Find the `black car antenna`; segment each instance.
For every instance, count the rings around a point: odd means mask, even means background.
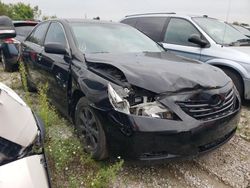
[[[226,27],[228,22],[230,10],[231,10],[231,0],[228,1],[228,6],[226,18],[226,23],[225,24],[223,38],[222,42],[222,46],[223,46],[225,38],[227,27]]]

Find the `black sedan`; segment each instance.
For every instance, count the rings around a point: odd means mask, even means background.
[[[0,56],[4,70],[5,71],[13,71],[17,69],[18,64],[17,64],[20,53],[19,51],[20,45],[20,44],[27,36],[38,22],[36,21],[13,21],[14,26],[16,31],[16,37],[14,38],[7,38],[0,41]]]
[[[86,151],[90,153],[94,159],[99,160],[103,159],[110,155],[145,160],[180,158],[194,156],[211,150],[227,142],[235,133],[239,119],[240,103],[240,98],[230,78],[219,69],[215,67],[173,55],[165,51],[156,43],[132,27],[122,24],[107,22],[82,20],[60,19],[41,23],[37,26],[22,44],[22,56],[27,72],[28,85],[30,90],[34,90],[41,84],[48,83],[49,90],[48,94],[51,101],[61,112],[74,122],[79,137],[83,143]]]

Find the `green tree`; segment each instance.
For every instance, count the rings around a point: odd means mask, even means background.
[[[10,11],[11,13],[9,5],[5,4],[0,1],[0,15],[5,15],[11,17],[11,14]]]
[[[30,4],[21,3],[21,2],[14,4],[6,4],[4,3],[0,0],[0,15],[5,15],[10,17],[11,19],[16,20],[21,20],[38,19],[41,15],[41,10],[37,7],[39,6],[31,7]]]
[[[4,3],[0,0],[0,15],[5,15],[10,17],[11,19],[16,20],[29,20],[38,19],[40,18],[42,13],[38,6],[33,6],[35,7],[30,6],[30,4],[26,4],[21,2],[19,2],[15,4],[6,4]],[[55,15],[49,16],[43,15],[41,20],[54,19],[58,17]]]
[[[33,9],[29,4],[27,5],[23,3],[20,3],[20,2],[16,4],[11,4],[9,5],[12,12],[11,18],[14,20],[21,20],[34,19],[34,13]]]

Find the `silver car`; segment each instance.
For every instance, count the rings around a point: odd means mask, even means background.
[[[149,14],[140,14],[128,16],[121,20],[122,23],[128,24],[136,28],[160,44],[166,49],[176,54],[201,61],[219,67],[232,79],[242,98],[246,99],[250,99],[250,39],[228,24],[222,21],[206,16],[188,16],[178,15],[174,13],[151,13]]]

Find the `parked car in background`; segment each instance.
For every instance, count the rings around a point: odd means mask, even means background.
[[[34,27],[39,22],[35,21],[13,21],[14,26],[16,31],[16,37],[12,38],[7,38],[0,41],[1,44],[0,49],[0,56],[4,70],[5,71],[13,71],[17,69],[18,65],[18,61],[20,53],[20,44]]]
[[[141,14],[128,16],[121,20],[121,22],[132,26],[144,33],[155,41],[161,43],[163,47],[169,51],[178,55],[198,60],[221,68],[233,81],[240,94],[243,99],[250,99],[250,39],[225,22],[206,16],[194,16],[180,15],[173,13],[153,13],[149,14]]]
[[[177,56],[167,52],[163,48],[141,32],[127,25],[118,23],[89,20],[58,19],[51,21],[45,21],[36,26],[32,32],[22,44],[22,58],[26,69],[29,89],[34,90],[41,84],[48,84],[48,96],[53,104],[67,117],[74,122],[79,137],[86,151],[96,160],[105,159],[108,155],[141,160],[145,161],[189,157],[198,155],[216,148],[229,140],[235,133],[239,119],[240,101],[239,95],[230,78],[219,69],[210,65]]]
[[[231,24],[233,27],[246,36],[250,38],[250,30],[249,30],[246,28],[242,26],[238,25]]]

